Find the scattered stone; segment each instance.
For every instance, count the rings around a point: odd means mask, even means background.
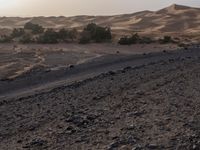
[[[158,149],[160,147],[158,145],[154,144],[148,144],[146,147],[150,149]]]
[[[138,116],[136,117],[143,115],[144,113],[145,112],[140,112],[137,111],[129,113],[126,115],[129,117]]]
[[[163,49],[163,53],[166,53],[168,51],[164,50]]]
[[[72,134],[76,132],[76,129],[74,128],[75,127],[69,126],[65,129],[64,133],[68,134]]]
[[[69,68],[74,68],[74,65],[70,65]]]
[[[27,148],[40,147],[46,148],[47,141],[43,140],[39,138],[40,139],[34,139],[29,143],[28,143],[24,146],[23,147],[23,148]]]
[[[141,145],[138,145],[134,147],[133,146],[132,150],[142,150],[143,149]]]
[[[18,140],[17,143],[22,143],[22,140]]]
[[[108,147],[108,150],[113,150],[113,149],[118,147],[119,146],[119,142],[118,141],[114,141],[116,142],[112,142]]]
[[[115,75],[116,73],[112,71],[109,71],[108,74],[111,75]]]
[[[127,67],[126,67],[122,70],[129,70],[133,67],[129,66]]]

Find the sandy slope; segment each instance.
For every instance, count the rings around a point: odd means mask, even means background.
[[[168,7],[154,12],[150,11],[144,11],[136,13],[130,14],[125,14],[113,16],[86,16],[64,17],[63,16],[57,17],[38,17],[30,18],[8,17],[0,17],[0,28],[5,28],[9,29],[21,27],[27,22],[32,21],[30,22],[36,23],[48,28],[60,28],[64,27],[69,28],[76,28],[81,29],[89,23],[94,22],[100,25],[106,26],[110,26],[115,34],[120,35],[128,34],[136,32],[140,32],[142,34],[149,34],[153,35],[158,36],[162,33],[163,34],[168,34],[177,33],[173,35],[182,34],[196,34],[196,32],[200,30],[199,24],[200,22],[200,8],[193,8],[174,4]],[[0,33],[6,33],[5,32]]]
[[[199,140],[200,140],[199,128],[200,122],[199,114],[200,112],[199,92],[200,84],[200,59],[199,50],[188,51],[190,56],[181,55],[181,52],[175,53],[166,59],[133,69],[127,68],[119,71],[101,75],[69,86],[61,86],[50,91],[31,96],[0,101],[0,149],[24,149],[39,150],[47,149],[51,150],[72,149],[139,149],[153,149],[188,150],[200,148]]]

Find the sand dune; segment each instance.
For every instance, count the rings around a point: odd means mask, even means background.
[[[126,14],[111,16],[82,16],[66,17],[62,16],[58,17],[35,17],[31,18],[9,17],[0,17],[0,29],[7,29],[18,28],[23,27],[24,24],[30,21],[41,25],[48,28],[73,28],[82,29],[85,25],[89,23],[94,22],[100,25],[106,26],[110,26],[115,34],[129,34],[132,32],[139,32],[142,34],[150,34],[152,33],[157,34],[164,33],[162,34],[173,33],[184,33],[186,34],[191,33],[195,33],[200,30],[200,25],[199,27],[200,19],[200,8],[195,8],[184,6],[174,4],[158,11],[144,11],[131,14]]]

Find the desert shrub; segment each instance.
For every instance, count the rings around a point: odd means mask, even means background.
[[[7,35],[2,35],[0,38],[0,43],[7,43],[12,42],[12,37]]]
[[[69,31],[63,28],[59,30],[57,34],[57,36],[60,40],[64,40],[63,41],[67,39],[69,35]]]
[[[23,36],[25,33],[24,29],[22,28],[14,28],[11,34],[11,37],[14,38]]]
[[[63,28],[64,29],[60,29],[57,34],[58,34],[58,39],[61,41],[66,41],[71,40],[72,41],[77,38],[78,31],[76,29],[68,30],[67,30]]]
[[[76,39],[78,35],[78,31],[75,29],[70,30],[68,31],[68,35],[69,39],[72,39],[70,40],[74,41],[74,39]]]
[[[140,39],[139,43],[144,44],[149,44],[155,42],[149,37],[144,37],[140,38]]]
[[[92,24],[88,24],[84,29],[81,35],[80,42],[81,44],[83,40],[85,44],[85,42],[86,40],[88,44],[90,41],[95,42],[103,42],[110,41],[112,38],[111,29],[108,27],[103,27],[99,26],[94,23],[90,23]],[[85,34],[86,32],[87,34],[87,35]]]
[[[133,34],[133,35],[129,37],[127,36],[125,36],[121,38],[120,39],[118,42],[120,45],[128,45],[135,44],[139,42],[140,42],[140,38],[138,34]]]
[[[26,44],[26,43],[30,43],[34,42],[30,34],[24,34],[20,40],[19,42]]]
[[[44,32],[44,28],[41,26],[37,24],[34,24],[30,22],[29,22],[24,25],[24,29],[26,29],[31,30],[33,34],[39,34]]]
[[[47,44],[51,44],[58,43],[58,38],[59,40],[58,33],[56,32],[52,29],[48,29],[44,32],[45,33],[41,35],[37,38],[37,42],[40,43]]]
[[[86,31],[84,31],[81,33],[81,37],[79,41],[79,44],[85,44],[90,43],[91,39],[91,35],[90,32]]]
[[[93,40],[95,40],[95,42],[102,42],[106,41],[111,40],[112,37],[111,34],[110,28],[105,27],[107,28],[99,27],[99,25],[96,29],[96,31],[94,35],[93,36]]]
[[[174,43],[174,40],[170,37],[172,36],[165,36],[161,39],[159,39],[159,43],[164,44],[170,43]]]
[[[131,45],[132,44],[129,37],[125,36],[121,38],[120,38],[118,42],[120,45]]]

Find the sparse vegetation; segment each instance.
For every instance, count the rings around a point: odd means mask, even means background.
[[[37,42],[39,43],[46,44],[53,44],[58,43],[59,40],[57,39],[59,39],[58,35],[57,31],[56,33],[53,29],[48,29],[44,32],[45,33],[41,35],[37,38]]]
[[[12,34],[11,32],[11,37],[14,38],[20,37],[24,35],[25,33],[24,29],[22,28],[17,28],[19,29],[15,28],[14,27]]]
[[[3,43],[12,42],[12,41],[24,43],[36,43],[49,44],[53,44],[63,42],[78,42],[81,44],[85,44],[94,42],[97,43],[105,42],[109,42],[112,40],[112,36],[111,29],[108,27],[103,27],[98,25],[94,23],[91,23],[86,26],[80,34],[76,29],[67,29],[63,28],[56,31],[55,29],[46,29],[39,25],[29,22],[24,25],[24,28],[15,28],[10,35],[5,35],[0,37],[0,42]],[[142,44],[149,44],[155,42],[157,42],[161,44],[174,43],[178,43],[176,39],[173,40],[172,37],[168,36],[164,36],[163,38],[159,39],[156,41],[151,38],[152,37],[147,37],[139,36],[137,33],[130,36],[125,36],[119,39],[118,43],[121,45]]]
[[[154,41],[154,40],[149,37],[141,37],[139,41],[140,44],[150,44],[156,41]]]
[[[173,40],[171,36],[165,36],[161,39],[156,40],[158,41],[151,39],[153,38],[147,37],[141,37],[136,33],[136,34],[131,35],[133,36],[125,36],[119,39],[118,43],[121,45],[125,45],[138,44],[148,44],[152,43],[157,42],[161,44],[174,43],[178,43],[174,40]]]
[[[3,35],[0,37],[0,43],[7,43],[12,42],[12,37],[11,36]]]
[[[99,26],[94,23],[91,23],[86,26],[81,34],[81,37],[79,43],[85,44],[91,42],[95,42],[97,43],[110,41],[112,38],[111,29],[108,27],[103,27]]]
[[[44,28],[41,26],[37,24],[34,24],[30,22],[29,22],[24,25],[24,29],[29,30],[31,30],[33,34],[40,34],[44,32]]]
[[[171,36],[165,36],[161,39],[159,39],[159,43],[161,44],[174,43],[174,41]]]
[[[32,37],[31,36],[31,35],[26,33],[26,34],[23,35],[19,42],[24,43],[22,44],[32,43],[33,41]]]
[[[64,29],[60,29],[57,34],[58,34],[58,40],[62,42],[74,41],[75,38],[76,40],[78,32],[76,29],[68,30],[67,30],[63,28]]]
[[[121,38],[120,39],[118,42],[120,45],[129,45],[139,43],[140,39],[139,35],[137,33],[135,34],[131,35],[133,36],[129,36],[131,37],[125,36]]]

